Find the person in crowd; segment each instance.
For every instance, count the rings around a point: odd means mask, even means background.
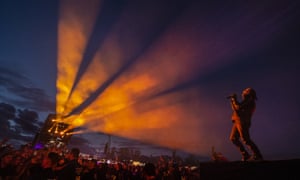
[[[78,160],[80,152],[79,148],[72,148],[71,151],[66,154],[66,161],[64,165],[59,169],[57,171],[57,180],[74,180],[78,177],[80,177],[82,167],[81,166],[78,162]]]
[[[0,159],[0,179],[3,180],[7,180],[14,179],[14,178],[16,174],[16,170],[14,166],[13,165],[13,154],[11,152],[7,152],[2,155]]]
[[[144,175],[143,179],[146,180],[154,180],[158,179],[156,177],[156,168],[154,164],[152,163],[146,163],[143,169]]]
[[[230,139],[235,146],[237,147],[240,152],[242,156],[242,161],[253,160],[263,160],[263,157],[260,151],[257,146],[252,140],[250,137],[249,128],[250,130],[252,116],[256,108],[256,99],[257,101],[256,91],[252,88],[247,88],[242,91],[241,97],[242,95],[242,100],[240,103],[237,99],[237,96],[238,95],[234,94],[228,97],[229,98],[231,103],[231,107],[233,111],[232,116],[232,123],[233,123],[231,132],[230,137]],[[244,145],[245,145],[252,151],[252,155],[251,157]]]
[[[97,161],[94,159],[89,159],[84,161],[83,169],[82,173],[81,180],[97,180],[97,170],[98,172],[97,165]]]
[[[55,152],[50,152],[43,158],[41,166],[42,167],[40,176],[40,180],[45,180],[56,179],[56,175],[55,170],[56,167],[60,157],[58,156],[60,155]]]

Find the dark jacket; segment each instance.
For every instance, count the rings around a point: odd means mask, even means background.
[[[79,163],[78,163],[77,159],[73,159],[75,160],[72,160],[66,163],[63,168],[59,171],[57,173],[57,180],[75,180],[77,175],[81,175],[79,174],[80,168],[81,168]]]

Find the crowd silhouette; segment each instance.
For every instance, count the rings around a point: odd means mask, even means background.
[[[0,180],[74,180],[144,180],[148,180],[152,179],[159,180],[188,180],[199,179],[199,168],[196,166],[188,166],[181,162],[176,162],[174,159],[161,157],[156,162],[143,162],[139,165],[135,165],[129,161],[118,160],[111,163],[108,161],[100,161],[92,156],[88,157],[82,156],[80,152],[80,148],[72,148],[52,146],[40,148],[36,148],[29,143],[22,145],[18,150],[3,141],[1,142],[0,157]]]

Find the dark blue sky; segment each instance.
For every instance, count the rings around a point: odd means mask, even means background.
[[[239,94],[245,87],[253,87],[258,93],[257,110],[253,118],[253,124],[251,129],[252,137],[267,159],[300,158],[299,129],[300,125],[299,96],[299,54],[300,26],[299,1],[292,0],[261,1],[257,2],[247,1],[213,2],[199,1],[146,1],[142,3],[138,1],[119,0],[114,2],[104,1],[101,11],[103,16],[99,16],[98,20],[84,55],[83,61],[77,80],[81,77],[94,54],[99,47],[104,47],[105,41],[112,31],[117,34],[120,51],[124,53],[131,51],[120,67],[106,83],[108,88],[115,79],[125,77],[124,72],[131,72],[136,63],[151,61],[150,68],[142,70],[153,74],[153,69],[158,68],[158,73],[154,73],[156,80],[161,79],[157,87],[158,91],[146,98],[158,98],[174,93],[193,99],[180,100],[182,106],[188,101],[196,106],[188,110],[183,107],[182,112],[194,114],[187,116],[192,119],[182,119],[188,123],[196,123],[195,117],[199,116],[201,127],[192,130],[199,139],[199,143],[203,149],[199,149],[199,155],[209,155],[211,146],[215,146],[217,150],[231,159],[238,159],[240,155],[228,139],[231,128],[230,119],[230,107],[225,97],[229,94],[235,92]],[[60,1],[24,1],[20,0],[12,1],[6,0],[0,2],[0,102],[10,104],[18,108],[34,110],[40,114],[40,120],[44,119],[49,112],[55,112],[58,45],[58,29]],[[166,69],[166,75],[160,72],[167,66],[161,62],[167,62],[170,71]],[[189,96],[189,89],[197,90],[199,94]],[[152,139],[144,139],[150,143],[157,143]],[[184,138],[187,130],[180,129]],[[113,31],[118,22],[119,31]],[[158,58],[149,60],[145,57]],[[203,97],[198,100],[194,97]],[[133,51],[130,47],[136,47]],[[142,137],[137,139],[144,141]],[[110,58],[109,52],[106,57]]]

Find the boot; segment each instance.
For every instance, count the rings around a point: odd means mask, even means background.
[[[248,160],[249,161],[263,161],[263,159],[262,155],[253,154]]]
[[[248,152],[247,151],[243,151],[245,152],[242,152],[242,157],[241,161],[245,162],[246,161],[250,158],[250,156]]]

